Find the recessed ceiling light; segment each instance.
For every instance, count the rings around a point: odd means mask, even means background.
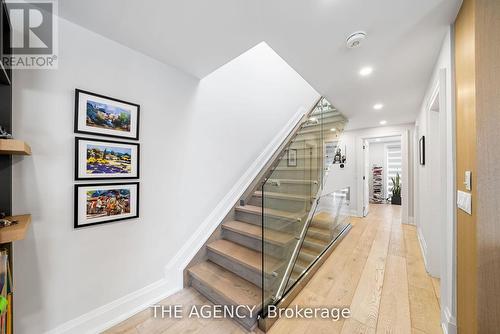
[[[379,122],[380,125],[384,125],[388,123],[387,122],[386,120],[383,120]]]
[[[338,130],[336,128],[332,128],[331,127],[330,131],[334,132]]]
[[[378,103],[374,105],[373,108],[373,109],[377,110],[381,110],[384,106],[383,104],[379,103]]]
[[[376,138],[376,142],[380,142],[382,140],[380,138]]]
[[[373,71],[373,68],[368,66],[367,67],[363,67],[359,72],[360,75],[362,76],[366,76],[370,75]]]

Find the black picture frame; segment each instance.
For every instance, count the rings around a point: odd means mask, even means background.
[[[95,138],[75,137],[75,180],[78,181],[101,180],[131,180],[140,178],[140,143],[114,141]],[[100,177],[81,177],[79,168],[80,166],[80,158],[79,143],[82,141],[87,141],[114,144],[136,146],[137,148],[137,159],[136,176],[113,177],[109,177],[104,176]]]
[[[139,213],[140,205],[140,186],[139,182],[128,182],[124,183],[103,183],[81,184],[74,184],[74,228],[77,229],[106,224],[120,221],[127,220],[136,219],[140,217]],[[78,193],[79,188],[88,187],[94,187],[98,186],[103,187],[110,186],[114,186],[118,187],[123,186],[135,185],[136,189],[136,195],[135,206],[136,208],[135,215],[121,218],[112,219],[104,221],[96,222],[79,225],[79,213],[78,209],[79,199],[79,191]]]
[[[75,91],[75,103],[74,126],[74,132],[77,133],[92,135],[108,137],[125,139],[130,140],[139,140],[140,120],[140,105],[138,104],[111,97],[100,94],[95,93],[77,88]],[[87,126],[83,126],[80,122],[80,112],[85,112],[86,115],[86,110],[84,111],[79,110],[80,103],[79,102],[82,94],[93,96],[97,98],[107,100],[109,101],[127,105],[132,108],[136,108],[135,113],[135,118],[136,120],[134,128],[135,130],[135,136],[130,136],[117,134],[107,133],[103,133],[104,130],[97,130],[98,128],[92,130],[92,127]],[[116,130],[108,130],[108,132],[119,132]]]
[[[420,165],[425,165],[425,136],[422,136],[419,141],[419,155]]]
[[[297,167],[297,149],[289,149],[287,153],[287,166],[290,167]]]

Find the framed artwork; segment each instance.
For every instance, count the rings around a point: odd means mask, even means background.
[[[139,125],[140,105],[112,98],[77,89],[75,91],[75,132],[89,134],[137,140],[139,139]]]
[[[297,150],[295,149],[290,149],[288,150],[287,165],[289,167],[296,167],[297,165]]]
[[[422,136],[419,141],[419,157],[420,163],[421,165],[425,165],[425,136]]]
[[[139,179],[140,154],[140,145],[135,143],[125,143],[103,140],[75,137],[75,180],[81,180],[126,179]]]
[[[75,185],[74,196],[75,208],[74,227],[79,228],[130,219],[139,218],[139,182],[134,183],[106,184],[79,184]]]

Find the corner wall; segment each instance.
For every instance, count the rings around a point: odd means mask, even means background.
[[[441,278],[441,320],[446,329],[448,334],[456,333],[456,245],[455,238],[456,234],[455,199],[455,132],[454,71],[452,63],[451,26],[445,38],[424,98],[422,102],[422,107],[416,122],[416,130],[414,141],[417,149],[419,140],[422,136],[426,136],[426,165],[420,165],[418,159],[418,151],[416,152],[415,167],[415,219],[427,271],[433,276]],[[438,89],[440,94],[435,101],[438,105],[438,112],[431,105]]]
[[[14,159],[13,178],[13,213],[32,213],[33,222],[26,239],[14,244],[15,308],[15,333],[73,333],[98,332],[180,288],[177,281],[178,270],[165,270],[167,263],[178,255],[179,251],[264,149],[298,112],[307,110],[320,95],[266,45],[262,44],[200,81],[186,74],[67,21],[59,18],[59,70],[17,71],[14,76],[13,119],[15,135],[31,144],[34,156]],[[140,219],[120,222],[77,230],[73,228],[74,140],[73,125],[75,87],[141,104],[141,168]]]

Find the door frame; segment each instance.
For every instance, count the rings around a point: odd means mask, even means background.
[[[357,164],[357,186],[357,203],[359,203],[357,210],[357,214],[359,217],[363,217],[363,204],[364,188],[363,179],[365,160],[363,146],[364,141],[369,139],[389,137],[395,137],[399,136],[401,138],[402,172],[401,181],[403,185],[402,190],[401,222],[407,224],[411,223],[409,215],[409,208],[410,202],[409,198],[410,172],[410,156],[411,152],[409,138],[409,129],[402,129],[400,130],[394,130],[382,131],[376,134],[357,137],[355,140],[357,161],[361,163]]]

